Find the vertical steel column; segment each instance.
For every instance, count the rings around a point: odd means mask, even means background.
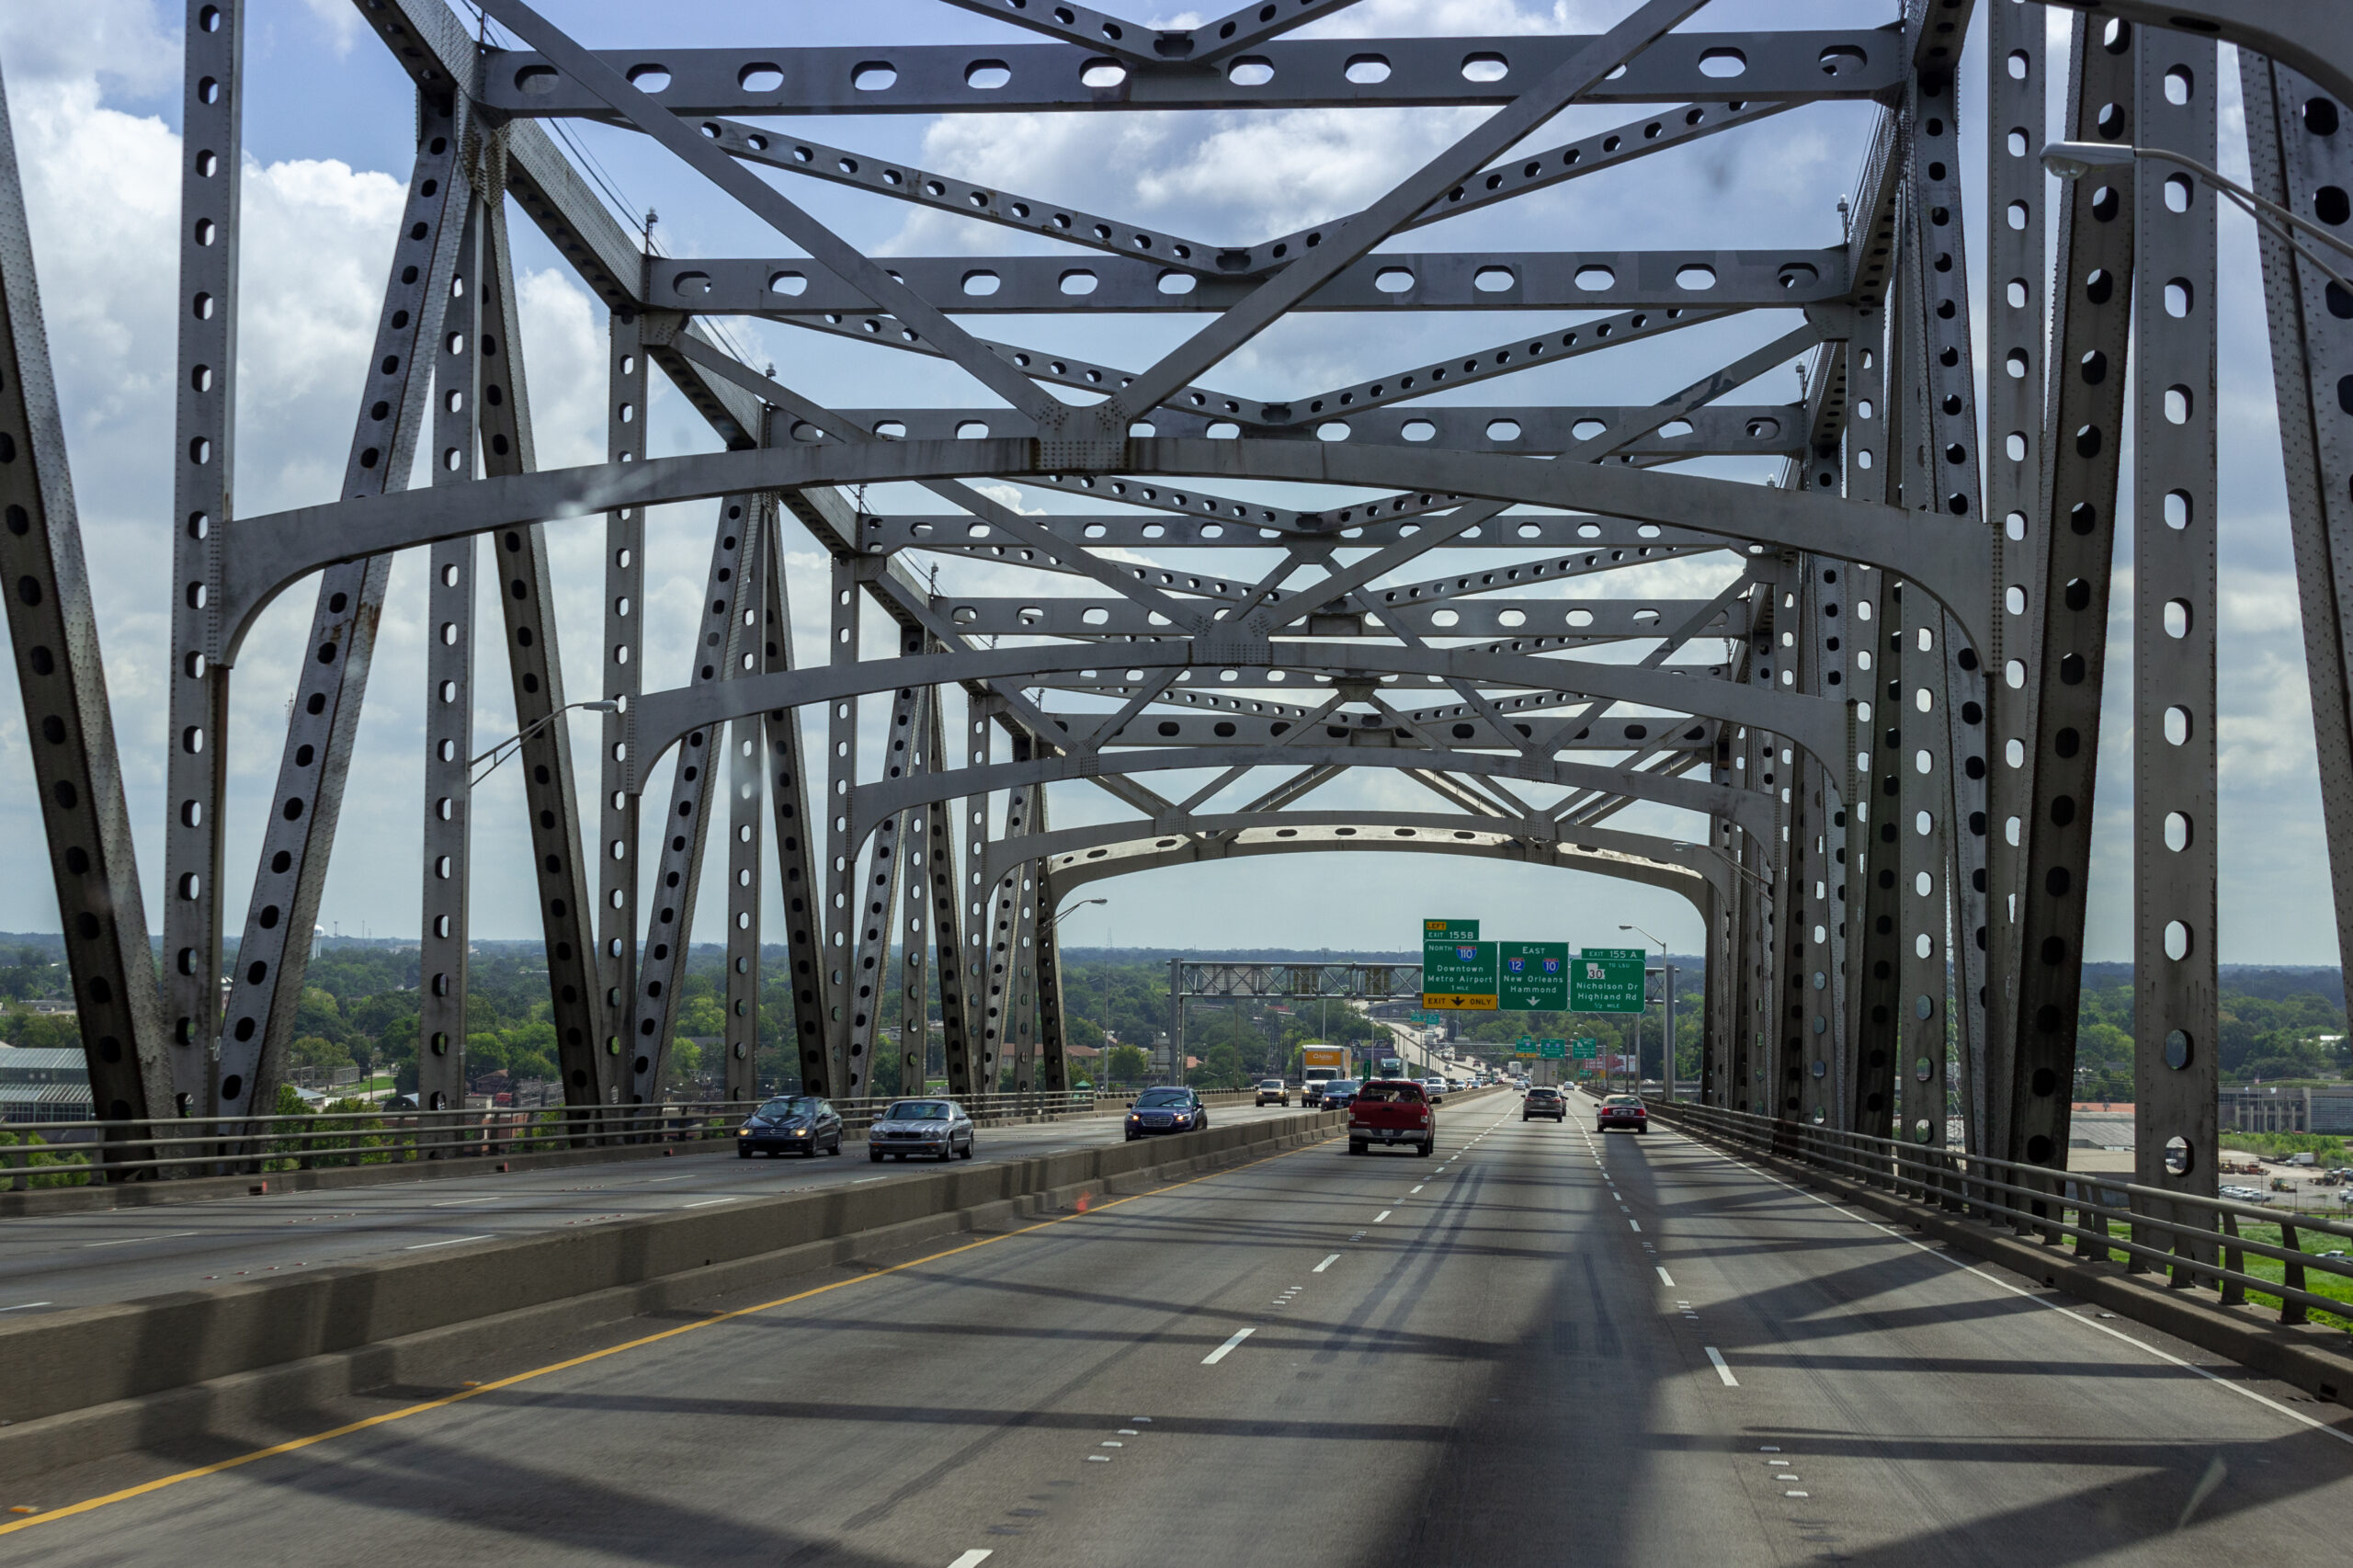
[[[859,698],[849,695],[828,703],[824,818],[826,826],[824,965],[830,998],[823,1027],[824,1051],[821,1085],[811,1085],[811,1092],[834,1096],[851,1094],[854,1078],[850,1066],[853,940],[862,892],[858,859],[867,834],[853,814],[858,769]],[[828,644],[828,663],[842,667],[859,658],[863,563],[857,556],[836,556],[831,568]]]
[[[1901,735],[1902,710],[1900,591],[1893,573],[1873,571],[1866,598],[1859,589],[1856,599],[1858,688],[1869,700],[1857,716],[1869,724],[1868,772],[1859,807],[1859,829],[1849,841],[1866,844],[1865,858],[1854,883],[1863,891],[1853,915],[1859,935],[1855,946],[1854,1024],[1859,1039],[1859,1068],[1849,1127],[1874,1137],[1892,1136],[1904,1046],[1899,974],[1901,944]]]
[[[162,997],[148,934],[62,421],[57,404],[5,90],[0,88],[0,565],[22,702],[95,1118],[121,1122],[170,1114],[174,1068],[166,1046]]]
[[[2216,642],[2216,195],[2179,167],[2146,158],[2137,164],[2134,499],[2134,983],[2136,1181],[2211,1199],[2217,1193],[2218,1065]],[[2136,36],[2137,144],[2168,148],[2211,168],[2217,162],[2218,47],[2211,38],[2144,28]]]
[[[632,1051],[627,1103],[650,1104],[660,1099],[681,985],[687,972],[700,874],[724,750],[723,730],[716,725],[692,731],[681,741],[664,824],[631,1022]],[[750,633],[744,621],[745,595],[756,595],[757,551],[751,545],[758,533],[763,496],[748,494],[727,496],[721,503],[688,683],[691,687],[734,677],[743,670]]]
[[[492,568],[505,585],[500,598],[524,780],[559,1062],[567,1105],[601,1104],[605,1073],[590,880],[581,841],[581,823],[546,549],[540,523],[503,528],[494,535]],[[480,428],[484,472],[494,476],[520,474],[536,468],[527,383],[504,206],[501,148],[493,141],[484,196],[485,255],[480,271],[485,292],[480,307]]]
[[[2035,665],[2042,563],[2050,540],[2039,506],[2040,476],[2045,462],[2046,177],[2039,158],[2046,137],[2045,17],[2042,7],[2001,0],[1987,9],[1987,335],[1985,519],[1995,531],[1996,596],[1992,608],[1995,643],[1986,662],[1992,694],[1988,778],[1986,1005],[1984,1047],[1971,1062],[1967,1084],[1969,1146],[1995,1153],[1989,1111],[2011,1080],[2023,908],[2020,816],[2030,798],[2037,687],[2022,677]]]
[[[848,984],[842,994],[849,1016],[848,1081],[853,1096],[869,1088],[889,979],[903,847],[910,839],[915,812],[904,811],[876,821],[870,843],[852,843],[852,852],[863,864],[854,882]],[[894,692],[883,749],[881,778],[899,779],[922,767],[918,722],[924,687],[907,686]],[[926,636],[920,628],[902,628],[899,653],[909,658],[921,655]]]
[[[989,1051],[989,959],[990,929],[986,872],[991,809],[990,796],[984,791],[963,798],[960,809],[963,819],[962,869],[960,875],[960,908],[961,912],[963,994],[967,1008],[967,1039],[973,1054],[971,1070],[975,1086],[987,1083],[984,1058]],[[967,688],[966,767],[974,774],[989,766],[993,744],[993,722],[1003,707],[1002,699],[992,693],[978,696]],[[992,1083],[969,1092],[995,1092]]]
[[[1048,861],[1042,858],[1032,863],[1036,869],[1037,943],[1034,949],[1039,1025],[1038,1088],[1047,1094],[1064,1094],[1071,1086],[1060,952],[1056,894]],[[1046,829],[1047,806],[1042,785],[1037,812],[1039,832]]]
[[[642,616],[644,533],[642,507],[627,506],[607,513],[604,569],[605,587],[601,666],[604,697],[620,706],[603,722],[600,771],[598,952],[604,1063],[603,1086],[611,1098],[625,1096],[634,1077],[631,1055],[623,1055],[636,991],[640,798],[626,789],[627,716],[642,689]],[[642,412],[647,399],[647,364],[640,320],[629,310],[617,309],[609,317],[608,358],[608,457],[613,462],[633,462],[644,457]]]
[[[473,653],[476,539],[470,537],[432,546],[428,584],[419,1005],[416,1104],[426,1110],[464,1106],[468,970]],[[450,277],[434,364],[433,437],[429,447],[431,483],[435,487],[469,484],[475,477],[482,375],[477,316],[483,274],[483,206],[478,196],[466,210],[457,261]]]
[[[980,1093],[997,1093],[1002,1072],[1017,1064],[1007,1059],[1017,1036],[1016,1012],[1027,994],[1021,973],[1027,967],[1028,950],[1023,945],[1025,917],[1033,883],[1027,862],[1014,862],[1002,875],[996,886],[987,933],[989,946],[983,1008]],[[1028,835],[1031,792],[1025,786],[1008,790],[1005,830],[1001,842],[1010,843]],[[1013,761],[1026,762],[1033,756],[1033,741],[1027,733],[1016,733],[1013,742]]]
[[[728,907],[723,1079],[725,1097],[733,1102],[752,1099],[759,1093],[756,1056],[760,1040],[760,949],[762,898],[760,826],[766,764],[760,716],[733,719],[728,726],[729,767]],[[739,665],[747,673],[765,673],[774,667],[765,635],[767,560],[778,540],[777,508],[771,497],[760,496],[747,517],[743,561],[733,597]]]
[[[816,834],[809,797],[798,710],[777,709],[765,716],[778,867],[786,926],[786,947],[793,1005],[787,1036],[798,1062],[801,1085],[806,1092],[824,1093],[824,1022],[832,992],[826,982]],[[789,601],[784,591],[782,517],[779,513],[764,567],[767,631],[764,652],[771,669],[793,668],[796,661]]]
[[[242,141],[242,46],[245,0],[187,0],[178,272],[176,435],[173,457],[173,580],[165,849],[164,1006],[169,1033],[173,1100],[184,1111],[210,1109],[217,1074],[222,921],[221,895],[230,671],[208,662],[215,615],[210,601],[222,577],[220,525],[232,516]]]
[[[1912,371],[1924,377],[1925,488],[1911,508],[1948,528],[1986,528],[1978,460],[1979,430],[1964,218],[1955,37],[1950,58],[1915,72],[1908,111],[1910,240],[1915,244],[1924,351]],[[1962,1064],[1975,1063],[1984,1050],[1987,944],[1986,653],[1961,642],[1960,623],[1947,613],[1929,619],[1921,602],[1907,621],[1934,628],[1944,673],[1910,682],[1915,698],[1928,691],[1933,707],[1912,723],[1933,759],[1949,863],[1938,875],[1945,886],[1931,899],[1948,911],[1936,936],[1948,948],[1951,972],[1950,1037]],[[1927,733],[1928,725],[1945,731],[1940,740]],[[1964,10],[1945,0],[1947,11]]]
[[[1042,858],[1023,861],[1017,870],[1023,893],[1015,942],[1015,988],[1012,1028],[1016,1090],[1026,1094],[1039,1086],[1039,1054],[1042,1035],[1040,1011],[1042,1004],[1041,955],[1051,932],[1052,907],[1047,901],[1046,864]],[[1046,833],[1046,792],[1043,783],[1027,788],[1026,830],[1031,837]]]
[[[2316,743],[2316,759],[2341,954],[2353,954],[2353,411],[2338,390],[2353,376],[2353,301],[2269,228],[2258,226],[2277,402]],[[2253,188],[2266,199],[2310,214],[2322,188],[2353,189],[2353,105],[2340,104],[2302,75],[2243,50],[2239,52]],[[2192,1040],[2192,1052],[2212,1048]]]
[[[2034,663],[2016,674],[2037,687],[2030,798],[2021,814],[2021,951],[2010,1083],[1995,1086],[1988,1110],[1991,1153],[2041,1165],[2063,1158],[2068,1138],[2117,499],[2128,366],[2136,227],[2133,181],[2097,174],[2063,187],[2051,305],[2053,312],[2043,501],[2036,515],[2048,542],[2041,579],[2029,595],[2028,612],[2041,619]],[[2065,136],[2129,143],[2134,134],[2131,25],[2112,20],[2093,26],[2078,16],[2074,35]]]
[[[218,1102],[222,1114],[274,1110],[275,1084],[292,1029],[364,696],[392,558],[386,554],[329,568],[323,574],[243,934],[222,1044]],[[419,145],[342,490],[343,500],[360,499],[404,488],[409,480],[429,381],[421,357],[438,336],[472,194],[460,147],[466,133],[460,112],[419,97]]]
[[[932,965],[928,911],[933,898],[933,861],[938,835],[934,829],[948,807],[936,800],[909,810],[901,837],[902,870],[900,955],[898,983],[900,1000],[899,1093],[918,1094],[928,1089],[928,977]],[[916,767],[936,776],[940,738],[936,687],[921,687],[915,708],[913,747]],[[937,643],[924,640],[925,652],[936,651]]]
[[[1903,1093],[1901,1136],[1937,1148],[1946,1145],[1950,1037],[1950,981],[1960,978],[1950,954],[1949,731],[1939,710],[1948,693],[1943,616],[1930,597],[1915,588],[1896,595],[1893,625],[1901,638],[1889,669],[1894,694],[1886,725],[1897,768],[1897,986]],[[1904,399],[1902,467],[1904,506],[1917,515],[1936,505],[1938,456],[1928,406],[1936,394],[1929,365],[1920,222],[1906,228],[1915,246],[1900,267],[1895,329],[1904,336],[1898,360],[1904,381],[1891,392]],[[1906,191],[1907,215],[1915,196]]]
[[[950,801],[939,800],[926,808],[926,877],[943,1047],[943,1066],[950,1095],[968,1096],[975,1092],[969,1020],[962,915],[964,873],[957,851],[953,817],[959,808]],[[926,758],[934,773],[946,773],[949,736],[939,687],[929,687],[926,703],[928,734]]]

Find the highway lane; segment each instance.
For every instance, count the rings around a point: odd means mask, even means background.
[[[0,1220],[0,1315],[28,1315],[426,1249],[832,1186],[897,1179],[932,1168],[929,1161],[870,1163],[861,1142],[850,1142],[844,1157],[739,1159],[724,1145],[680,1145],[678,1156],[501,1175],[485,1168],[471,1176],[302,1193],[282,1193],[86,1214]],[[978,1130],[973,1162],[983,1164],[1118,1142],[1124,1134],[1120,1118],[1106,1115],[1040,1124]],[[1256,1120],[1289,1113],[1276,1108],[1214,1107],[1212,1126]]]
[[[11,1506],[51,1508],[160,1481],[165,1485],[68,1517],[1,1525],[0,1564],[206,1561],[903,1565],[980,1568],[1621,1563],[2161,1564],[2331,1562],[2353,1511],[2353,1445],[2276,1385],[2177,1363],[2147,1331],[2052,1308],[2046,1294],[1951,1260],[1672,1134],[1597,1136],[1587,1122],[1520,1124],[1516,1098],[1491,1097],[1443,1114],[1438,1156],[1347,1155],[1329,1142],[1019,1232],[838,1272],[779,1302],[722,1301],[741,1316],[666,1319],[463,1372],[484,1388],[394,1392],[234,1434],[201,1453],[132,1455],[50,1476]],[[381,1424],[184,1482],[189,1461],[374,1416]]]

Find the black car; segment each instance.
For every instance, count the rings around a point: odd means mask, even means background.
[[[1565,1099],[1558,1088],[1540,1085],[1529,1088],[1522,1103],[1522,1121],[1542,1117],[1558,1121],[1565,1120]]]
[[[1328,1111],[1347,1109],[1362,1085],[1361,1081],[1336,1079],[1325,1083],[1320,1103],[1323,1109]]]
[[[747,1158],[756,1153],[771,1155],[788,1151],[810,1157],[821,1153],[837,1155],[842,1152],[843,1124],[838,1113],[820,1096],[778,1096],[760,1106],[738,1131],[736,1146],[739,1156]]]
[[[1187,1132],[1206,1129],[1209,1125],[1207,1111],[1198,1093],[1188,1087],[1168,1086],[1144,1089],[1135,1100],[1126,1119],[1125,1133],[1128,1142],[1148,1135]]]
[[[879,1163],[888,1154],[903,1160],[917,1154],[928,1154],[944,1163],[952,1156],[970,1160],[973,1155],[974,1124],[961,1107],[949,1099],[924,1098],[894,1101],[868,1130],[870,1161]]]

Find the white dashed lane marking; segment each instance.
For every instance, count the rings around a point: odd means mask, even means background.
[[[1215,1365],[1221,1361],[1254,1332],[1256,1328],[1244,1328],[1236,1333],[1204,1358],[1201,1365]]]
[[[1327,1256],[1311,1271],[1319,1274],[1328,1269],[1343,1255],[1334,1254]]]
[[[1704,1346],[1705,1352],[1724,1386],[1731,1387],[1740,1386],[1721,1351],[1713,1346]]]
[[[484,1233],[479,1235],[466,1236],[415,1244],[404,1248],[404,1250],[423,1250],[478,1240],[491,1239],[493,1233]]]
[[[1657,1273],[1663,1283],[1670,1289],[1675,1288],[1676,1282],[1665,1268],[1662,1266],[1655,1266]]]

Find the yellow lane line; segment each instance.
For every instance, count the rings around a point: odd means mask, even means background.
[[[1097,1215],[1126,1203],[1157,1196],[1304,1152],[1319,1145],[1309,1145],[1124,1198],[848,1278],[834,1281],[781,1298],[710,1315],[700,1320],[313,1434],[100,1495],[0,1526],[0,1537],[77,1515],[415,1416],[721,1324],[880,1278],[1063,1223]]]

